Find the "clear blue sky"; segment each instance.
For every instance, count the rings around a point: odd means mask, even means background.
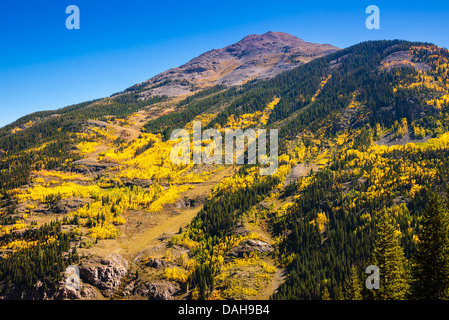
[[[449,0],[408,1],[376,0],[332,1],[238,0],[212,1],[92,0],[1,0],[0,5],[0,127],[34,111],[49,110],[97,98],[105,97],[147,79],[169,68],[178,66],[208,50],[222,47],[238,41],[246,35],[277,31],[287,32],[310,42],[329,43],[342,48],[367,40],[388,39],[401,39],[430,42],[449,48]],[[381,15],[381,30],[369,30],[365,28],[366,7],[372,4],[379,6]],[[80,30],[68,30],[64,24],[68,15],[64,12],[68,5],[77,5],[80,10]]]

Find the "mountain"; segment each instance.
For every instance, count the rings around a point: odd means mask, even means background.
[[[229,86],[240,85],[251,79],[264,79],[272,77],[283,71],[290,70],[300,65],[322,56],[340,50],[336,47],[328,44],[318,44],[306,42],[294,36],[284,33],[271,31],[261,35],[249,35],[238,42],[223,48],[209,51],[193,59],[180,67],[169,69],[142,83],[132,87],[128,90],[145,88],[142,95],[160,95],[175,96],[184,94],[213,85],[224,85]]]
[[[194,91],[179,97],[150,94],[152,84],[148,82],[113,96],[52,111],[31,114],[0,130],[0,257],[0,297],[4,299],[26,298],[75,299],[93,298],[134,299],[352,299],[357,290],[359,298],[378,299],[380,295],[357,287],[364,282],[367,265],[379,264],[382,282],[391,285],[382,277],[404,275],[421,242],[422,218],[433,193],[444,198],[449,182],[449,51],[428,43],[383,40],[365,42],[306,61],[271,77],[272,66],[259,73],[253,81],[223,83],[212,77],[209,83],[191,85]],[[174,130],[183,128],[190,132],[194,121],[201,121],[203,129],[214,128],[218,130],[262,128],[279,130],[278,170],[272,175],[260,175],[261,164],[174,164],[170,159],[173,143],[168,139]],[[246,52],[239,61],[260,61],[274,39],[307,46],[300,40],[284,34],[269,33],[261,36],[248,36],[236,45],[236,52]],[[383,262],[385,249],[378,246],[388,243],[400,257],[402,270]],[[68,265],[78,265],[80,289],[64,285],[68,277],[64,272]],[[381,297],[388,299],[391,292],[401,292],[400,298],[413,298],[415,293],[407,289],[408,277],[403,277],[401,290],[382,291]],[[172,73],[185,76],[191,64]],[[238,79],[241,74],[230,72],[222,77]],[[228,48],[216,51],[216,55],[229,56]],[[380,225],[389,227],[388,232],[377,232]],[[201,146],[214,146],[207,138]],[[170,83],[159,80],[160,88]],[[186,75],[198,75],[197,70]]]

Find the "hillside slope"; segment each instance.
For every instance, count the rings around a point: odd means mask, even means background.
[[[414,253],[419,232],[419,219],[432,192],[444,193],[448,182],[449,124],[447,120],[449,108],[448,50],[428,44],[399,41],[373,41],[359,44],[318,58],[268,79],[260,79],[229,87],[216,85],[186,96],[176,97],[145,96],[148,89],[145,85],[112,97],[62,109],[51,113],[36,113],[4,128],[0,133],[0,175],[2,202],[0,220],[0,291],[3,298],[40,298],[215,299],[322,299],[325,293],[332,298],[340,298],[353,265],[360,274],[372,256],[376,220],[385,209],[396,219],[401,235],[401,245],[408,260]],[[192,130],[192,121],[202,121],[203,128],[216,128],[222,132],[227,128],[256,128],[279,129],[279,168],[273,176],[259,175],[259,165],[175,165],[169,160],[173,142],[167,138],[177,128]],[[64,268],[70,264],[81,266],[82,291],[68,290],[64,283]],[[241,41],[248,46],[258,37],[250,36]],[[267,34],[262,39],[273,36],[293,39],[282,34]],[[260,58],[257,52],[249,53],[248,60]]]

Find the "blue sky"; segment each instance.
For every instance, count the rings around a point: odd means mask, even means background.
[[[310,42],[329,43],[342,48],[367,40],[390,39],[401,39],[430,42],[449,49],[449,0],[408,1],[375,0],[333,1],[237,0],[215,1],[90,0],[35,0],[31,1],[1,0],[0,5],[0,128],[24,115],[37,111],[54,109],[97,98],[105,97],[147,79],[169,68],[178,66],[206,51],[223,47],[240,40],[248,34],[257,34],[273,31],[287,32]],[[365,28],[366,7],[373,4],[380,8],[381,30],[369,30]],[[80,10],[80,30],[68,30],[64,24],[68,15],[65,11],[68,5],[77,5]]]

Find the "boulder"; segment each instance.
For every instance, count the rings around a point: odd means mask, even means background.
[[[146,266],[153,268],[160,268],[168,265],[168,263],[164,260],[156,258],[149,258],[145,263]]]

